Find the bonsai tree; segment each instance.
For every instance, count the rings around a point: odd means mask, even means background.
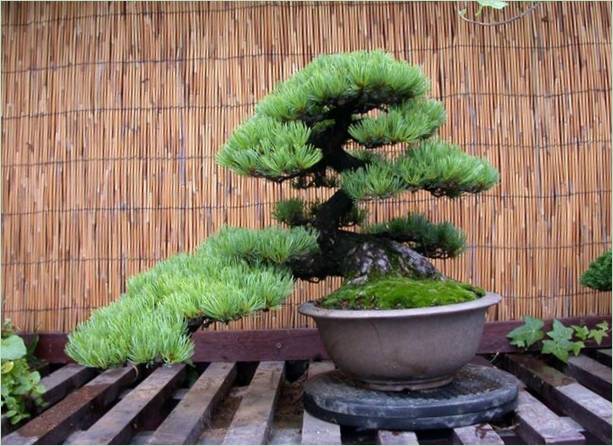
[[[608,250],[591,263],[587,271],[585,271],[581,278],[581,284],[589,288],[600,291],[612,291],[612,254],[611,250]]]
[[[217,162],[239,174],[281,183],[289,182],[295,189],[320,188],[324,199],[311,203],[295,197],[275,204],[274,218],[284,225],[258,230],[225,227],[209,238],[193,254],[180,254],[129,280],[124,297],[97,311],[71,334],[66,352],[77,362],[99,368],[126,363],[176,362],[189,360],[193,351],[186,322],[230,321],[255,311],[277,307],[292,291],[296,279],[315,281],[338,275],[347,279],[343,287],[320,304],[345,307],[392,308],[433,305],[475,299],[481,291],[445,278],[428,259],[455,257],[464,250],[465,236],[450,223],[433,223],[421,214],[411,214],[385,222],[366,224],[367,214],[359,205],[365,200],[384,199],[405,192],[425,190],[437,197],[457,198],[466,193],[479,193],[497,184],[499,173],[485,160],[466,154],[457,146],[433,136],[447,118],[442,103],[425,97],[430,84],[419,68],[379,51],[363,51],[319,57],[281,84],[258,104],[254,115],[237,128],[217,155]],[[395,157],[381,155],[376,148],[403,143],[403,153]]]

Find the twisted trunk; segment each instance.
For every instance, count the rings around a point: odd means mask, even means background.
[[[347,231],[337,230],[332,237],[321,240],[319,253],[294,259],[289,265],[295,277],[307,280],[322,279],[331,276],[341,276],[358,283],[368,280],[371,275],[398,274],[410,277],[429,278],[443,278],[442,274],[436,269],[428,259],[415,251],[400,243],[388,239],[367,234],[354,233]]]
[[[319,233],[318,241],[320,253],[295,259],[289,265],[295,277],[308,280],[323,279],[329,276],[341,276],[354,281],[366,281],[371,274],[385,274],[394,273],[414,277],[443,278],[441,274],[424,256],[402,244],[384,237],[339,230],[340,222],[352,209],[354,205],[353,199],[340,188],[318,209],[314,224]],[[342,108],[338,108],[332,117],[336,123],[326,131],[318,135],[312,143],[322,149],[323,157],[316,169],[324,170],[329,166],[339,173],[365,166],[366,162],[347,153],[343,147],[349,136],[348,129],[352,121],[351,115],[352,105]]]
[[[366,281],[370,275],[395,273],[411,277],[432,278],[443,278],[441,274],[426,257],[400,243],[381,236],[351,232],[339,229],[339,221],[353,208],[353,201],[344,191],[338,190],[328,201],[321,206],[315,220],[315,226],[319,233],[318,241],[320,253],[296,259],[290,264],[294,276],[304,279],[322,279],[329,276],[342,276],[354,282]]]

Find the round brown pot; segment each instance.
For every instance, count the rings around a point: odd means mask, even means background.
[[[300,305],[299,312],[315,320],[325,347],[330,357],[340,370],[363,385],[378,390],[414,390],[438,387],[451,382],[455,373],[475,356],[481,339],[487,308],[500,302],[501,296],[488,292],[484,297],[465,303],[404,310],[334,310],[322,308],[311,302]]]

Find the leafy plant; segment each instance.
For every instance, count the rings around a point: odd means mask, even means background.
[[[33,403],[41,407],[45,404],[42,398],[44,389],[40,382],[41,378],[39,372],[31,370],[27,357],[28,351],[22,338],[17,335],[10,321],[5,321],[2,325],[1,354],[1,375],[2,379],[1,390],[1,401],[2,413],[7,416],[11,424],[16,424],[30,416],[29,406]]]
[[[489,8],[499,10],[503,9],[508,6],[508,2],[501,0],[475,0],[479,4],[479,8],[475,14],[475,16],[479,16],[484,8]]]
[[[520,348],[528,348],[540,341],[544,338],[544,334],[543,330],[544,324],[542,320],[528,316],[524,317],[524,324],[509,332],[507,336],[510,340],[510,344]]]
[[[608,335],[609,329],[608,322],[604,321],[596,325],[596,328],[590,330],[588,335],[588,339],[593,339],[599,346],[602,342],[603,338]]]
[[[467,22],[474,24],[488,26],[496,26],[508,24],[525,16],[530,13],[535,9],[536,9],[541,2],[533,1],[530,5],[521,12],[514,16],[508,19],[494,22],[484,22],[471,19],[467,17],[467,8],[458,9],[457,11],[461,19]],[[477,10],[474,14],[475,17],[480,17],[483,11],[488,9],[501,11],[508,6],[509,2],[501,0],[476,0],[475,2],[478,6]],[[528,3],[527,1],[522,3]]]
[[[477,11],[474,13],[475,17],[479,17],[484,9],[490,8],[496,10],[501,10],[508,6],[508,2],[501,0],[476,0],[475,3],[477,3],[478,7]],[[467,12],[466,8],[458,9],[458,12],[461,17],[465,17]]]
[[[447,222],[439,223],[432,223],[424,215],[415,213],[402,218],[396,218],[384,223],[369,225],[364,228],[364,232],[383,236],[387,236],[395,240],[401,240],[409,245],[414,250],[430,258],[448,258],[455,257],[463,252],[465,248],[465,236],[462,231]]]
[[[587,287],[600,291],[612,291],[612,253],[610,249],[591,263],[587,271],[581,276],[581,284]]]
[[[553,329],[546,334],[552,339],[544,340],[541,352],[547,354],[547,353],[552,354],[562,361],[566,363],[571,352],[576,356],[577,356],[585,345],[583,341],[572,341],[573,329],[565,326],[557,320],[553,320]]]
[[[516,328],[506,335],[510,340],[510,344],[523,349],[527,349],[541,341],[541,353],[553,355],[563,362],[567,362],[570,354],[577,356],[585,346],[585,341],[592,339],[600,346],[604,337],[608,335],[609,327],[606,321],[601,322],[591,329],[584,325],[573,325],[569,327],[557,320],[553,320],[552,329],[546,333],[549,339],[545,339],[545,333],[543,332],[544,322],[540,319],[528,316],[524,318],[524,324]]]

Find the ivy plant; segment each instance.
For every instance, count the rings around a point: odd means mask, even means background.
[[[467,17],[467,8],[458,8],[457,11],[461,19],[467,22],[474,24],[486,26],[494,26],[505,25],[521,18],[527,15],[537,8],[541,2],[532,1],[522,12],[508,19],[499,21],[489,21],[487,22],[474,20]],[[476,0],[474,3],[479,6],[474,14],[474,17],[481,17],[483,10],[496,10],[500,11],[504,9],[509,5],[509,1],[499,0]],[[529,2],[518,2],[526,4]]]
[[[480,15],[484,8],[490,8],[499,10],[503,9],[508,5],[508,1],[496,0],[476,0],[476,3],[478,3],[479,7],[476,13],[475,12],[475,16],[480,16]]]
[[[5,321],[2,325],[1,348],[1,402],[2,414],[6,416],[12,425],[30,417],[29,407],[33,404],[42,407],[45,403],[42,397],[44,388],[40,382],[40,373],[32,370],[28,361],[29,352],[22,338],[15,333],[14,327],[10,321]]]
[[[516,328],[507,334],[510,344],[521,349],[528,349],[534,345],[540,344],[540,351],[544,354],[551,354],[566,364],[571,353],[576,356],[580,354],[581,350],[585,347],[585,342],[589,340],[594,340],[599,346],[604,338],[608,336],[609,326],[606,321],[601,322],[591,329],[584,325],[572,325],[568,327],[558,320],[553,320],[552,329],[546,333],[543,331],[544,323],[541,319],[526,316],[524,319],[524,324]]]
[[[507,336],[510,340],[510,344],[517,347],[526,349],[544,338],[544,334],[543,330],[544,324],[542,320],[528,316],[524,317],[524,324],[511,331]]]
[[[553,325],[553,329],[546,334],[551,338],[549,339],[543,340],[541,353],[552,354],[563,362],[567,362],[571,351],[576,357],[585,345],[583,341],[573,341],[573,328],[567,327],[557,320],[554,320]]]

